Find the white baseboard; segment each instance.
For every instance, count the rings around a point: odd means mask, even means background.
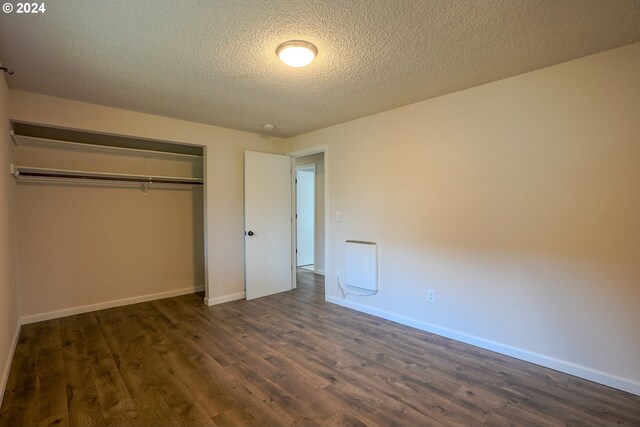
[[[0,382],[0,407],[1,407],[11,367],[15,351],[18,341],[21,327],[19,321],[16,325],[16,328],[11,346],[9,350]]]
[[[220,304],[237,300],[244,299],[245,297],[245,292],[241,292],[239,293],[233,294],[212,298],[204,298],[204,303],[209,306]]]
[[[332,296],[327,296],[326,301],[399,323],[408,326],[466,343],[472,345],[549,368],[637,395],[640,395],[640,382],[628,378],[624,378],[570,362],[532,352],[458,331],[442,327],[397,314],[377,309],[364,305]]]
[[[20,319],[20,324],[27,324],[80,314],[95,311],[116,307],[144,302],[199,292],[204,290],[203,286],[194,288],[192,287],[139,296],[132,297],[104,302],[58,310],[44,313],[25,316]]]
[[[314,273],[320,275],[325,276],[325,271],[320,269],[314,269]]]

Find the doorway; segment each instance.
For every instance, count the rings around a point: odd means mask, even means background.
[[[295,193],[295,208],[296,222],[294,242],[296,249],[294,264],[298,269],[306,270],[324,276],[325,269],[325,152],[314,152],[316,153],[294,156],[296,176]]]
[[[245,278],[246,299],[250,299],[296,288],[298,264],[296,255],[297,237],[296,204],[294,200],[296,196],[295,172],[297,166],[314,165],[315,172],[314,187],[314,227],[313,270],[308,273],[324,276],[329,260],[329,249],[325,242],[325,235],[329,235],[325,201],[327,194],[325,190],[328,177],[325,171],[325,159],[328,160],[328,152],[325,146],[280,155],[245,151],[244,185],[245,201]],[[288,242],[288,250],[281,247],[267,249],[259,247],[259,243],[268,240],[275,244]],[[285,203],[283,193],[282,199],[274,200],[273,190],[277,188],[277,194],[287,186],[289,197]],[[278,273],[278,278],[263,292],[266,285],[265,274],[269,273],[269,277],[273,277],[276,269]],[[272,216],[284,222],[277,227],[273,227],[266,216]],[[258,201],[258,209],[252,209],[254,198]],[[289,274],[290,281],[281,276],[286,270]],[[246,163],[253,158],[252,164]],[[251,216],[254,210],[257,216]],[[250,292],[257,289],[261,292]]]
[[[296,166],[296,228],[297,232],[296,239],[296,267],[311,271],[314,271],[315,257],[315,164]]]

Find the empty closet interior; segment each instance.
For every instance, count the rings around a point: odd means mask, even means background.
[[[37,319],[51,313],[72,312],[122,301],[173,295],[201,290],[204,283],[203,148],[167,142],[101,134],[22,123],[12,123],[12,138],[15,144],[12,172],[17,182],[17,254],[20,312],[27,318]]]

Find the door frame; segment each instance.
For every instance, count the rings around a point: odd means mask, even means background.
[[[325,273],[325,301],[327,297],[327,278],[331,277],[330,260],[330,231],[329,186],[329,149],[328,145],[321,145],[305,149],[297,150],[285,153],[291,158],[292,166],[292,170],[296,170],[295,161],[296,158],[314,154],[323,153],[324,155],[324,247],[325,263],[324,267]],[[291,262],[293,267],[292,272],[292,288],[297,288],[296,271],[296,255],[295,251],[297,235],[296,221],[292,221],[292,245]],[[292,173],[291,187],[292,195],[292,218],[295,218],[295,211],[297,204],[295,182],[295,174]]]

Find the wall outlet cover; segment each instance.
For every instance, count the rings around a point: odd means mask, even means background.
[[[427,301],[430,303],[435,303],[436,297],[436,291],[433,289],[428,289],[427,292]]]

